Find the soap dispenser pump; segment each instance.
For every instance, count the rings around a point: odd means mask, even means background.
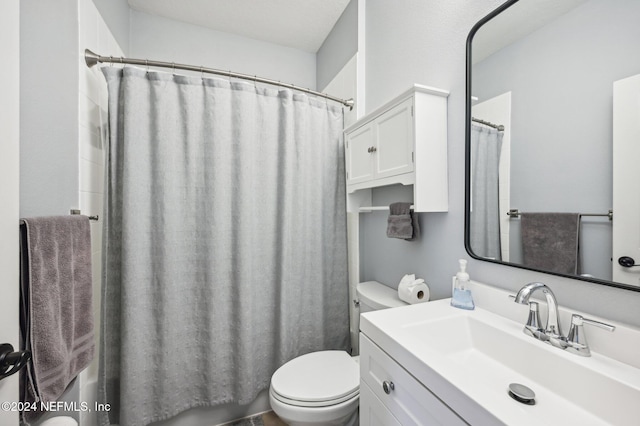
[[[466,271],[467,261],[461,258],[459,261],[460,270],[452,280],[452,293],[451,306],[462,309],[471,310],[475,308],[471,291],[468,287],[470,280],[469,274]]]

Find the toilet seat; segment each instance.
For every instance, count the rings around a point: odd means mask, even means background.
[[[346,351],[319,351],[300,356],[288,362],[279,368],[273,375],[271,381],[271,393],[273,397],[285,404],[302,407],[324,407],[339,404],[359,396],[359,366]]]
[[[302,401],[288,398],[284,397],[271,389],[271,395],[276,399],[284,404],[300,407],[306,407],[310,408],[317,407],[327,407],[339,404],[354,398],[359,398],[359,389],[350,394],[340,398],[331,400],[323,401]]]

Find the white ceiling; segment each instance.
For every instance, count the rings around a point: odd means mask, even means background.
[[[350,0],[179,0],[127,0],[133,9],[225,32],[287,46],[314,53],[318,50],[348,4]]]

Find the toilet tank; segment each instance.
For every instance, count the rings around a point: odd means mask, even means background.
[[[376,281],[369,281],[358,283],[356,288],[357,294],[357,302],[352,322],[353,326],[352,333],[355,331],[355,335],[359,334],[360,314],[362,313],[395,307],[406,306],[407,304],[399,299],[397,291]],[[352,355],[359,355],[359,339],[356,337],[352,342]]]
[[[362,313],[395,307],[406,306],[407,304],[399,299],[397,291],[387,286],[376,281],[369,281],[365,282],[362,282],[357,285],[357,292],[359,303],[360,313]]]

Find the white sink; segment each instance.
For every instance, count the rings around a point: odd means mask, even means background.
[[[480,308],[470,312],[450,307],[448,299],[424,304],[363,314],[360,329],[460,415],[471,424],[554,425],[589,424],[638,425],[640,417],[640,369],[595,353],[590,357],[582,357],[551,346],[522,333],[523,325]],[[532,389],[536,393],[535,405],[525,405],[512,399],[508,394],[508,386],[512,383],[520,383]]]

